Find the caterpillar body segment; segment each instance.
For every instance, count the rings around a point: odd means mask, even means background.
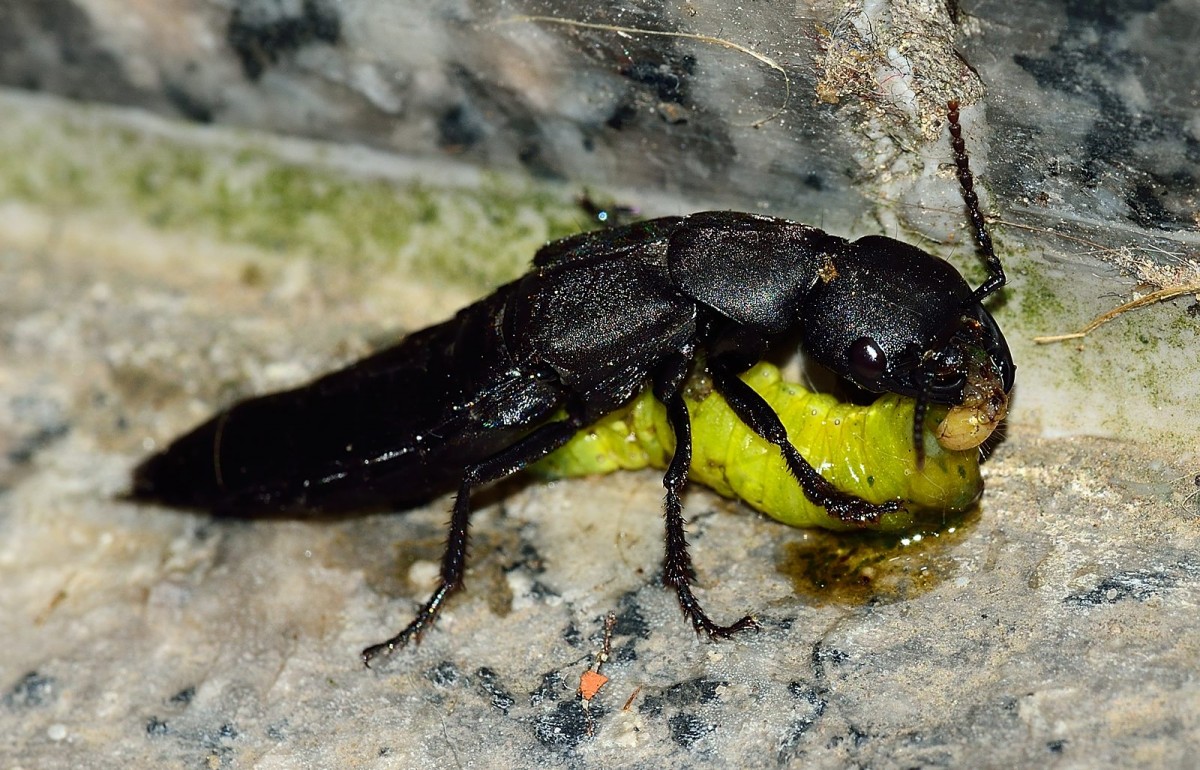
[[[915,400],[887,393],[867,407],[843,402],[831,395],[811,392],[799,384],[784,381],[778,368],[763,361],[740,377],[779,414],[792,444],[836,487],[873,503],[901,500],[902,509],[885,515],[871,528],[898,531],[912,527],[915,515],[932,512],[952,514],[966,510],[982,492],[978,449],[948,449],[937,442],[934,432],[946,409],[929,409],[922,434],[926,454],[921,466],[912,439]],[[809,500],[788,470],[778,449],[745,426],[704,378],[693,378],[684,393],[693,433],[693,454],[689,478],[724,496],[740,500],[771,517],[791,526],[854,529]],[[582,476],[648,468],[665,469],[674,453],[674,437],[663,407],[647,390],[625,407],[609,414],[532,467],[535,472],[554,477]]]

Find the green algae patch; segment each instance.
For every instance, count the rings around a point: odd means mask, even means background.
[[[160,232],[190,234],[273,253],[301,256],[354,269],[387,270],[458,285],[483,292],[525,271],[534,252],[545,242],[581,230],[589,221],[564,191],[499,176],[476,175],[475,184],[455,186],[430,183],[427,163],[423,180],[352,174],[338,167],[338,149],[287,138],[292,151],[280,154],[272,137],[213,129],[222,141],[210,141],[203,129],[181,126],[178,131],[143,131],[129,126],[110,109],[47,107],[30,100],[32,110],[11,110],[0,130],[0,200],[16,201],[56,213],[91,212],[140,223]]]

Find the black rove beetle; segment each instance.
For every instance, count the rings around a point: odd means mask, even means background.
[[[438,586],[407,627],[391,639],[362,651],[365,663],[419,638],[463,581],[473,489],[521,470],[565,444],[574,434],[650,387],[666,411],[677,445],[665,475],[666,556],[663,577],[696,630],[721,638],[756,625],[749,615],[725,627],[710,619],[690,590],[695,574],[687,548],[680,496],[692,456],[691,426],[682,391],[692,369],[701,365],[742,423],[778,448],[806,497],[846,523],[868,525],[899,506],[895,501],[873,504],[841,491],[820,475],[790,443],[774,410],[737,376],[761,359],[772,342],[797,329],[806,355],[863,389],[915,397],[914,439],[918,446],[926,406],[940,403],[994,428],[1006,409],[1015,371],[1006,340],[981,301],[1006,283],[980,211],[958,120],[958,104],[949,104],[949,125],[959,181],[989,278],[974,291],[948,262],[888,237],[870,236],[850,242],[810,226],[754,214],[722,211],[656,219],[567,238],[541,248],[530,272],[439,324],[412,334],[396,345],[297,389],[240,401],[144,461],[134,472],[132,499],[210,511],[219,516],[316,515],[414,507],[457,488]]]

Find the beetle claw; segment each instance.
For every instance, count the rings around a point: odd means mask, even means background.
[[[697,632],[707,634],[710,638],[718,640],[728,639],[741,632],[752,630],[757,630],[761,627],[752,616],[747,615],[732,624],[726,626],[718,625],[705,615],[698,618],[693,618],[693,624]]]

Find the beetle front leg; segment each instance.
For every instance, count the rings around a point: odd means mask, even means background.
[[[414,618],[403,630],[384,642],[367,647],[361,653],[364,664],[368,667],[374,659],[382,654],[390,654],[412,642],[418,642],[422,634],[434,623],[449,595],[462,588],[465,572],[471,510],[470,495],[474,488],[513,474],[564,445],[584,425],[578,413],[570,413],[567,418],[542,426],[513,445],[481,463],[467,468],[453,506],[447,542],[442,558],[439,582],[431,596],[421,607]]]
[[[708,365],[715,387],[741,421],[762,438],[778,447],[790,472],[798,481],[806,497],[814,503],[823,507],[832,516],[848,524],[868,524],[877,522],[884,514],[900,510],[899,500],[875,504],[840,490],[812,467],[788,439],[786,429],[775,412],[767,402],[719,359],[713,358]]]
[[[673,362],[671,372],[655,380],[655,396],[665,407],[675,438],[675,450],[662,482],[666,490],[664,507],[666,549],[663,582],[675,590],[679,604],[697,632],[703,631],[711,637],[726,638],[738,632],[758,627],[753,618],[747,615],[729,626],[718,625],[704,611],[692,592],[691,584],[695,579],[695,571],[686,541],[685,523],[682,513],[681,493],[686,483],[692,456],[692,441],[689,414],[682,396],[682,387],[690,360]]]

